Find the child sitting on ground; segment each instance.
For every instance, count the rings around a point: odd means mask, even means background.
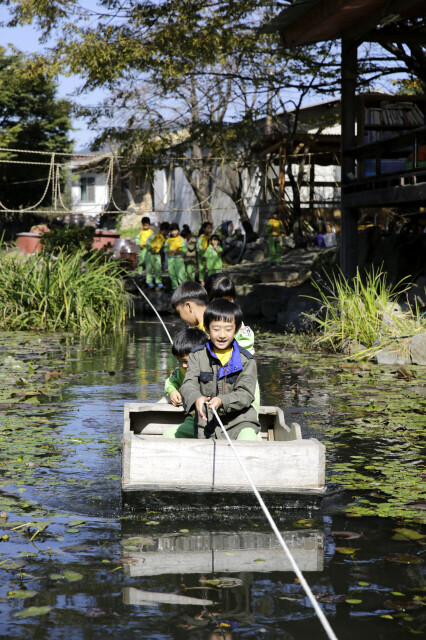
[[[185,328],[178,333],[175,338],[172,345],[172,353],[177,358],[179,365],[166,380],[164,388],[166,396],[172,405],[176,407],[183,406],[182,397],[179,391],[185,377],[188,365],[188,359],[189,355],[193,349],[199,346],[204,346],[207,342],[208,338],[205,332],[195,328]],[[189,414],[181,425],[172,427],[163,433],[164,438],[194,438],[194,417]]]
[[[242,323],[242,312],[239,306],[226,300],[218,299],[208,305],[204,313],[204,325],[210,337],[205,346],[199,346],[192,351],[188,359],[188,368],[180,391],[187,413],[195,409],[198,417],[197,436],[207,438],[224,438],[224,434],[216,419],[210,410],[214,408],[218,413],[226,430],[231,438],[241,440],[257,440],[260,427],[256,411],[252,405],[254,399],[257,380],[256,364],[252,354],[238,345],[234,337]],[[204,410],[207,402],[208,411]]]

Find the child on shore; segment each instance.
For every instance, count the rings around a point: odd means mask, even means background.
[[[199,233],[197,244],[198,262],[199,278],[200,284],[204,284],[206,268],[204,254],[210,242],[210,236],[213,230],[211,222],[204,222],[201,227]]]
[[[184,380],[187,371],[189,355],[194,348],[205,345],[208,339],[204,331],[192,328],[185,328],[178,333],[175,338],[172,345],[172,352],[179,362],[179,366],[175,368],[165,383],[164,389],[166,396],[172,405],[176,407],[183,405],[182,398],[180,392],[180,388]],[[194,438],[194,416],[188,415],[182,424],[177,427],[173,426],[163,433],[164,438]]]
[[[231,438],[241,440],[257,440],[260,427],[256,412],[252,405],[254,398],[257,380],[256,364],[253,356],[236,342],[235,335],[239,329],[242,321],[242,312],[239,306],[226,300],[218,299],[208,305],[204,313],[204,325],[210,337],[206,345],[195,348],[189,355],[187,372],[180,391],[187,412],[196,410],[198,417],[198,437],[211,438],[225,438],[222,431],[210,409],[214,408],[219,414],[226,430]],[[208,410],[204,411],[206,402]]]
[[[186,281],[195,281],[195,277],[197,260],[196,239],[192,235],[192,233],[188,225],[184,224],[182,228],[181,235],[184,239],[186,243],[187,247],[187,251],[184,257],[185,266],[186,272]]]
[[[157,233],[150,235],[146,243],[146,281],[148,288],[152,288],[156,285],[159,289],[163,289],[162,278],[162,272],[161,257],[160,253],[163,248],[165,242],[169,231],[170,226],[168,222],[162,222],[160,225],[159,233]],[[155,284],[154,286],[153,280],[155,280]]]
[[[184,256],[187,251],[187,246],[185,241],[179,234],[179,225],[173,222],[170,226],[170,236],[165,242],[164,247],[164,251],[168,258],[168,272],[170,277],[172,290],[174,290],[186,280],[186,276],[184,260]]]
[[[280,264],[282,253],[282,237],[284,229],[283,222],[279,219],[279,215],[278,211],[274,211],[267,224],[266,233],[268,235],[269,251],[269,258],[268,265],[271,265],[274,261],[276,265]]]
[[[218,273],[222,272],[222,247],[220,243],[220,239],[218,235],[214,234],[211,237],[211,244],[207,246],[207,248],[204,253],[204,257],[206,266],[206,272],[207,276]]]
[[[136,244],[140,247],[138,256],[137,260],[137,264],[136,273],[140,275],[142,274],[145,265],[146,255],[146,243],[148,239],[153,233],[153,231],[150,227],[150,221],[149,217],[142,217],[141,222],[142,228],[136,238]]]

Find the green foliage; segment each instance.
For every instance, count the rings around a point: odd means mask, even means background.
[[[387,283],[386,274],[379,269],[373,270],[362,276],[358,269],[355,279],[348,280],[340,270],[326,275],[327,281],[320,283],[313,280],[313,284],[318,291],[322,306],[321,314],[317,315],[305,314],[316,322],[321,332],[317,340],[318,344],[324,343],[336,351],[349,341],[354,341],[362,346],[360,352],[350,358],[363,359],[373,356],[375,352],[391,347],[399,338],[412,336],[425,330],[425,326],[418,309],[412,312],[402,313],[394,310],[396,299],[410,287],[405,279],[392,288]]]
[[[72,254],[76,251],[81,250],[90,251],[92,247],[95,231],[95,227],[74,227],[70,226],[65,228],[53,229],[50,232],[42,234],[41,241],[43,251],[47,254],[56,253],[61,250],[63,255],[68,254]]]
[[[56,99],[56,84],[46,73],[45,69],[39,66],[34,69],[18,50],[8,54],[4,48],[0,47],[0,147],[28,151],[71,152],[72,144],[68,137],[70,129],[70,102]],[[0,175],[0,199],[6,207],[14,209],[33,205],[40,200],[45,190],[50,168],[49,157],[30,153],[15,153],[11,151],[2,151],[0,155],[1,160],[22,161],[35,164],[1,164]],[[45,203],[51,203],[51,194],[47,193]]]
[[[96,252],[87,255],[85,251],[80,249],[70,255],[60,250],[56,256],[41,254],[31,256],[26,262],[0,254],[0,276],[2,283],[0,294],[0,329],[25,330],[35,328],[42,330],[72,330],[84,333],[91,331],[104,331],[122,326],[125,319],[127,305],[124,288],[121,278],[122,270],[119,264]]]

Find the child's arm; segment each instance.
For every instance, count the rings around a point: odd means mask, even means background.
[[[177,367],[172,373],[169,378],[167,378],[165,382],[164,389],[166,395],[174,406],[182,406],[182,397],[179,390],[182,384],[184,377],[180,367]]]
[[[243,325],[235,335],[235,340],[237,341],[238,345],[250,352],[253,356],[254,352],[254,334],[252,330],[249,326]]]
[[[219,394],[218,398],[220,399],[224,412],[239,411],[250,407],[254,399],[257,377],[257,371],[255,359],[251,358],[245,363],[242,371],[239,376],[232,392],[227,394]]]
[[[188,360],[188,367],[183,384],[180,389],[180,392],[182,396],[186,412],[190,413],[195,407],[201,418],[206,419],[203,413],[201,404],[206,400],[210,400],[201,393],[199,381],[200,369],[199,361],[196,353],[190,353]],[[200,402],[196,405],[198,399]]]
[[[186,254],[188,249],[187,246],[186,241],[183,239],[182,239],[180,251],[180,255],[182,255],[182,256]]]
[[[164,244],[164,252],[167,256],[170,252],[169,247],[169,244],[168,239],[167,239]],[[173,253],[172,251],[171,253]]]

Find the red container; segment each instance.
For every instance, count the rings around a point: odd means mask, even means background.
[[[94,239],[92,245],[92,249],[101,249],[106,248],[110,250],[115,240],[120,237],[119,233],[113,231],[109,231],[97,230],[95,233]]]
[[[41,235],[38,233],[34,233],[29,232],[25,233],[21,233],[17,234],[17,246],[19,250],[23,253],[28,254],[37,253],[41,251],[41,240],[40,242]]]

